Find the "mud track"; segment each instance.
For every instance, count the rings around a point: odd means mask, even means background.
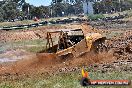
[[[120,42],[124,42],[125,44],[126,40],[125,37],[129,37],[126,35],[122,35],[122,38],[118,37],[119,38],[113,38],[108,41],[108,47],[114,51],[105,52],[100,54],[96,54],[92,52],[86,53],[83,55],[77,58],[68,58],[62,59],[58,57],[54,54],[39,53],[31,55],[32,56],[27,56],[25,60],[23,60],[19,61],[14,63],[16,64],[10,65],[6,67],[1,66],[0,69],[0,74],[31,74],[44,73],[46,72],[51,73],[57,72],[59,69],[67,67],[71,68],[76,67],[81,67],[86,65],[87,66],[95,64],[111,63],[111,62],[115,61],[120,58],[124,56],[124,54],[122,54],[120,55],[119,53],[122,49],[119,49],[119,51],[118,53],[117,51],[117,56],[113,56],[115,51],[118,50],[119,47],[113,47],[117,45],[122,45]],[[83,30],[84,30],[84,34],[85,33],[92,31],[96,31],[102,33],[105,31],[101,30],[91,30],[86,28],[90,28],[90,26],[85,26]],[[132,53],[126,52],[124,51],[125,54],[127,54],[125,59],[128,59],[131,54]],[[122,41],[118,41],[118,39],[123,39],[121,38],[125,39]],[[7,35],[7,39],[13,40],[11,39],[10,39]],[[131,42],[131,39],[128,38],[127,40],[129,41],[130,40]],[[124,49],[123,46],[120,47]],[[40,30],[36,30],[36,31],[40,31]],[[111,31],[107,31],[105,32],[109,32]],[[43,35],[44,37],[45,39],[45,35]],[[44,30],[42,30],[42,31],[46,31]],[[130,44],[132,43],[130,42],[129,42]],[[17,33],[16,30],[15,32]],[[27,30],[26,32],[28,32]],[[38,32],[40,33],[42,32]],[[128,33],[130,33],[129,31]],[[27,38],[29,38],[28,36]],[[4,37],[3,39],[5,39]]]

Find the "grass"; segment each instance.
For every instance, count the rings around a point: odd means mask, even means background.
[[[94,14],[96,15],[91,14],[93,15],[88,15],[88,19],[95,20],[101,19],[106,17],[102,14]]]
[[[7,26],[12,26],[25,24],[37,23],[35,21],[31,20],[24,20],[22,21],[10,22],[0,22],[0,27]]]
[[[48,21],[60,19],[69,18],[67,17],[55,17],[53,18],[41,19],[38,21],[37,22],[32,20],[26,20],[13,22],[0,22],[0,27],[9,26],[13,26],[25,24],[29,24],[38,23],[42,21]]]
[[[22,49],[26,50],[30,52],[34,52],[35,53],[40,51],[45,50],[46,45],[47,41],[46,39],[36,39],[34,40],[25,40],[12,42],[8,42],[3,44],[1,42],[0,46],[0,50],[1,52],[4,51],[14,49]],[[55,43],[55,39],[56,41],[57,39],[58,38],[53,38],[54,45],[57,44],[57,41]]]
[[[24,49],[27,50],[27,51],[35,53],[45,50],[45,46],[35,46],[31,47],[28,47]]]
[[[113,13],[111,14],[102,14],[106,17],[118,16],[119,14],[123,15],[124,14],[128,14],[128,16],[132,16],[132,10],[125,10],[127,11]]]
[[[79,79],[81,78],[81,74],[80,73],[82,72],[77,73],[79,72],[74,72],[72,73],[61,73],[57,75],[52,76],[48,76],[46,77],[38,75],[38,77],[30,78],[26,78],[23,80],[8,81],[4,81],[0,83],[0,88],[85,88],[81,86],[80,83]],[[90,72],[89,75],[91,79],[127,79],[132,80],[132,76],[131,73],[125,72],[116,72],[118,71],[107,73],[103,73],[95,71],[96,72]],[[90,86],[86,88],[132,88],[132,86],[128,87],[129,86]]]
[[[38,39],[34,40],[27,40],[12,42],[8,42],[4,44],[1,44],[0,51],[4,51],[12,49],[16,49],[20,48],[25,50],[33,52],[37,52],[43,49],[43,46],[44,48],[46,44],[46,40]]]

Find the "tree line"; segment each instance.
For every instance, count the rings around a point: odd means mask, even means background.
[[[38,7],[31,5],[30,4],[25,2],[25,0],[2,0],[4,1],[0,1],[0,21],[12,21],[17,20],[32,19],[33,17],[44,18],[45,16],[49,16],[50,11],[49,10],[49,6],[40,6]]]
[[[94,9],[97,14],[100,13],[106,13],[117,12],[121,12],[126,10],[130,10],[132,7],[132,0],[101,0],[101,2],[95,2],[94,5]]]
[[[25,0],[2,0],[4,1],[0,1],[0,21],[14,21],[16,19],[20,20],[29,19],[33,19],[33,17],[41,18],[54,17],[61,16],[76,15],[82,13],[83,13],[83,4],[81,3],[85,0],[52,0],[51,5],[47,6],[41,6],[37,7],[25,2]],[[132,8],[132,0],[86,0],[89,1],[97,1],[95,2],[94,2],[93,6],[95,14],[99,14],[115,12],[121,11],[128,10],[131,8]]]

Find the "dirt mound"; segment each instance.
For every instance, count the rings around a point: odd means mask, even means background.
[[[39,39],[39,36],[35,35],[38,34],[43,38],[47,37],[46,36],[46,34],[45,33],[50,30],[54,30],[64,28],[66,27],[62,27],[58,26],[59,27],[55,26],[43,26],[45,27],[35,28],[35,30],[33,29],[28,30],[24,29],[25,30],[19,30],[5,31],[1,31],[0,34],[0,41],[6,42],[11,41],[15,41],[30,40]]]
[[[98,54],[93,53],[95,52],[90,52],[86,53],[83,55],[77,58],[73,58],[75,59],[69,61],[70,65],[73,66],[83,66],[87,65],[87,66],[92,64],[99,63],[110,62],[116,59],[113,57],[113,55],[112,51],[108,51],[110,52],[105,52]]]
[[[4,32],[0,33],[0,40],[3,41],[7,42],[8,41],[15,41],[28,40],[35,39],[39,39],[38,35],[37,37],[35,33],[36,31],[25,31],[17,32],[19,31],[14,31],[12,32]],[[38,32],[42,33],[41,32],[41,31],[37,31]]]

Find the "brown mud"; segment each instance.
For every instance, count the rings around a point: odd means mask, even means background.
[[[112,49],[108,52],[104,52],[99,54],[94,54],[96,53],[90,52],[86,53],[81,56],[77,58],[67,58],[63,59],[59,57],[58,57],[54,54],[43,53],[39,53],[24,57],[28,59],[26,59],[15,62],[13,65],[6,66],[1,66],[0,69],[0,74],[8,74],[6,73],[13,74],[33,74],[49,72],[56,72],[60,69],[66,67],[72,68],[73,67],[81,67],[86,65],[87,66],[95,64],[106,63],[110,63],[117,60],[119,56],[120,57],[124,55],[119,53],[121,52],[120,51],[125,48],[122,47],[122,49],[119,49],[119,51],[115,53],[118,55],[114,56],[115,50],[118,50],[119,47],[114,47],[115,45],[123,45],[119,43],[122,42],[126,42],[126,40],[124,36],[127,36],[122,34],[124,41],[118,41],[118,39],[122,39],[118,37],[117,39],[115,38],[108,41],[112,43],[107,44],[110,45],[110,49]],[[83,27],[84,34],[88,33],[89,32],[96,31],[102,33],[105,31],[101,30],[96,30],[91,28],[91,26],[86,26],[88,25],[84,26]],[[41,30],[36,30],[38,33],[43,33],[39,35],[45,34],[47,32],[44,30],[39,31]],[[8,38],[10,37],[8,36],[7,35],[7,39],[12,40],[12,39]],[[129,54],[131,56],[129,52],[128,53],[124,51],[125,54]],[[31,37],[31,39],[33,35],[34,37],[35,36],[33,31],[33,34]],[[131,41],[132,40],[128,38],[128,40],[129,40]],[[110,31],[106,31],[104,32],[108,32]],[[43,35],[44,37],[45,39],[45,35]],[[28,35],[27,38],[29,38]],[[128,59],[128,58],[129,57],[125,58]],[[58,28],[53,28],[56,29]],[[24,31],[27,32],[29,31]],[[6,38],[2,38],[5,39],[6,39]],[[16,30],[15,32],[17,32]],[[126,45],[127,47],[127,44]]]
[[[34,74],[44,72],[48,72],[57,71],[57,70],[62,68],[65,67],[70,67],[70,68],[74,67],[87,66],[93,64],[105,62],[110,62],[116,59],[114,58],[112,53],[110,54],[109,52],[109,54],[105,52],[100,54],[96,54],[92,52],[89,53],[86,53],[83,55],[77,58],[70,58],[72,57],[63,59],[58,57],[54,54],[41,53],[33,55],[29,57],[26,57],[29,59],[26,59],[19,61],[12,65],[10,65],[6,67],[0,67],[0,74],[6,74],[4,73],[15,74],[23,74],[21,73],[26,74]]]

